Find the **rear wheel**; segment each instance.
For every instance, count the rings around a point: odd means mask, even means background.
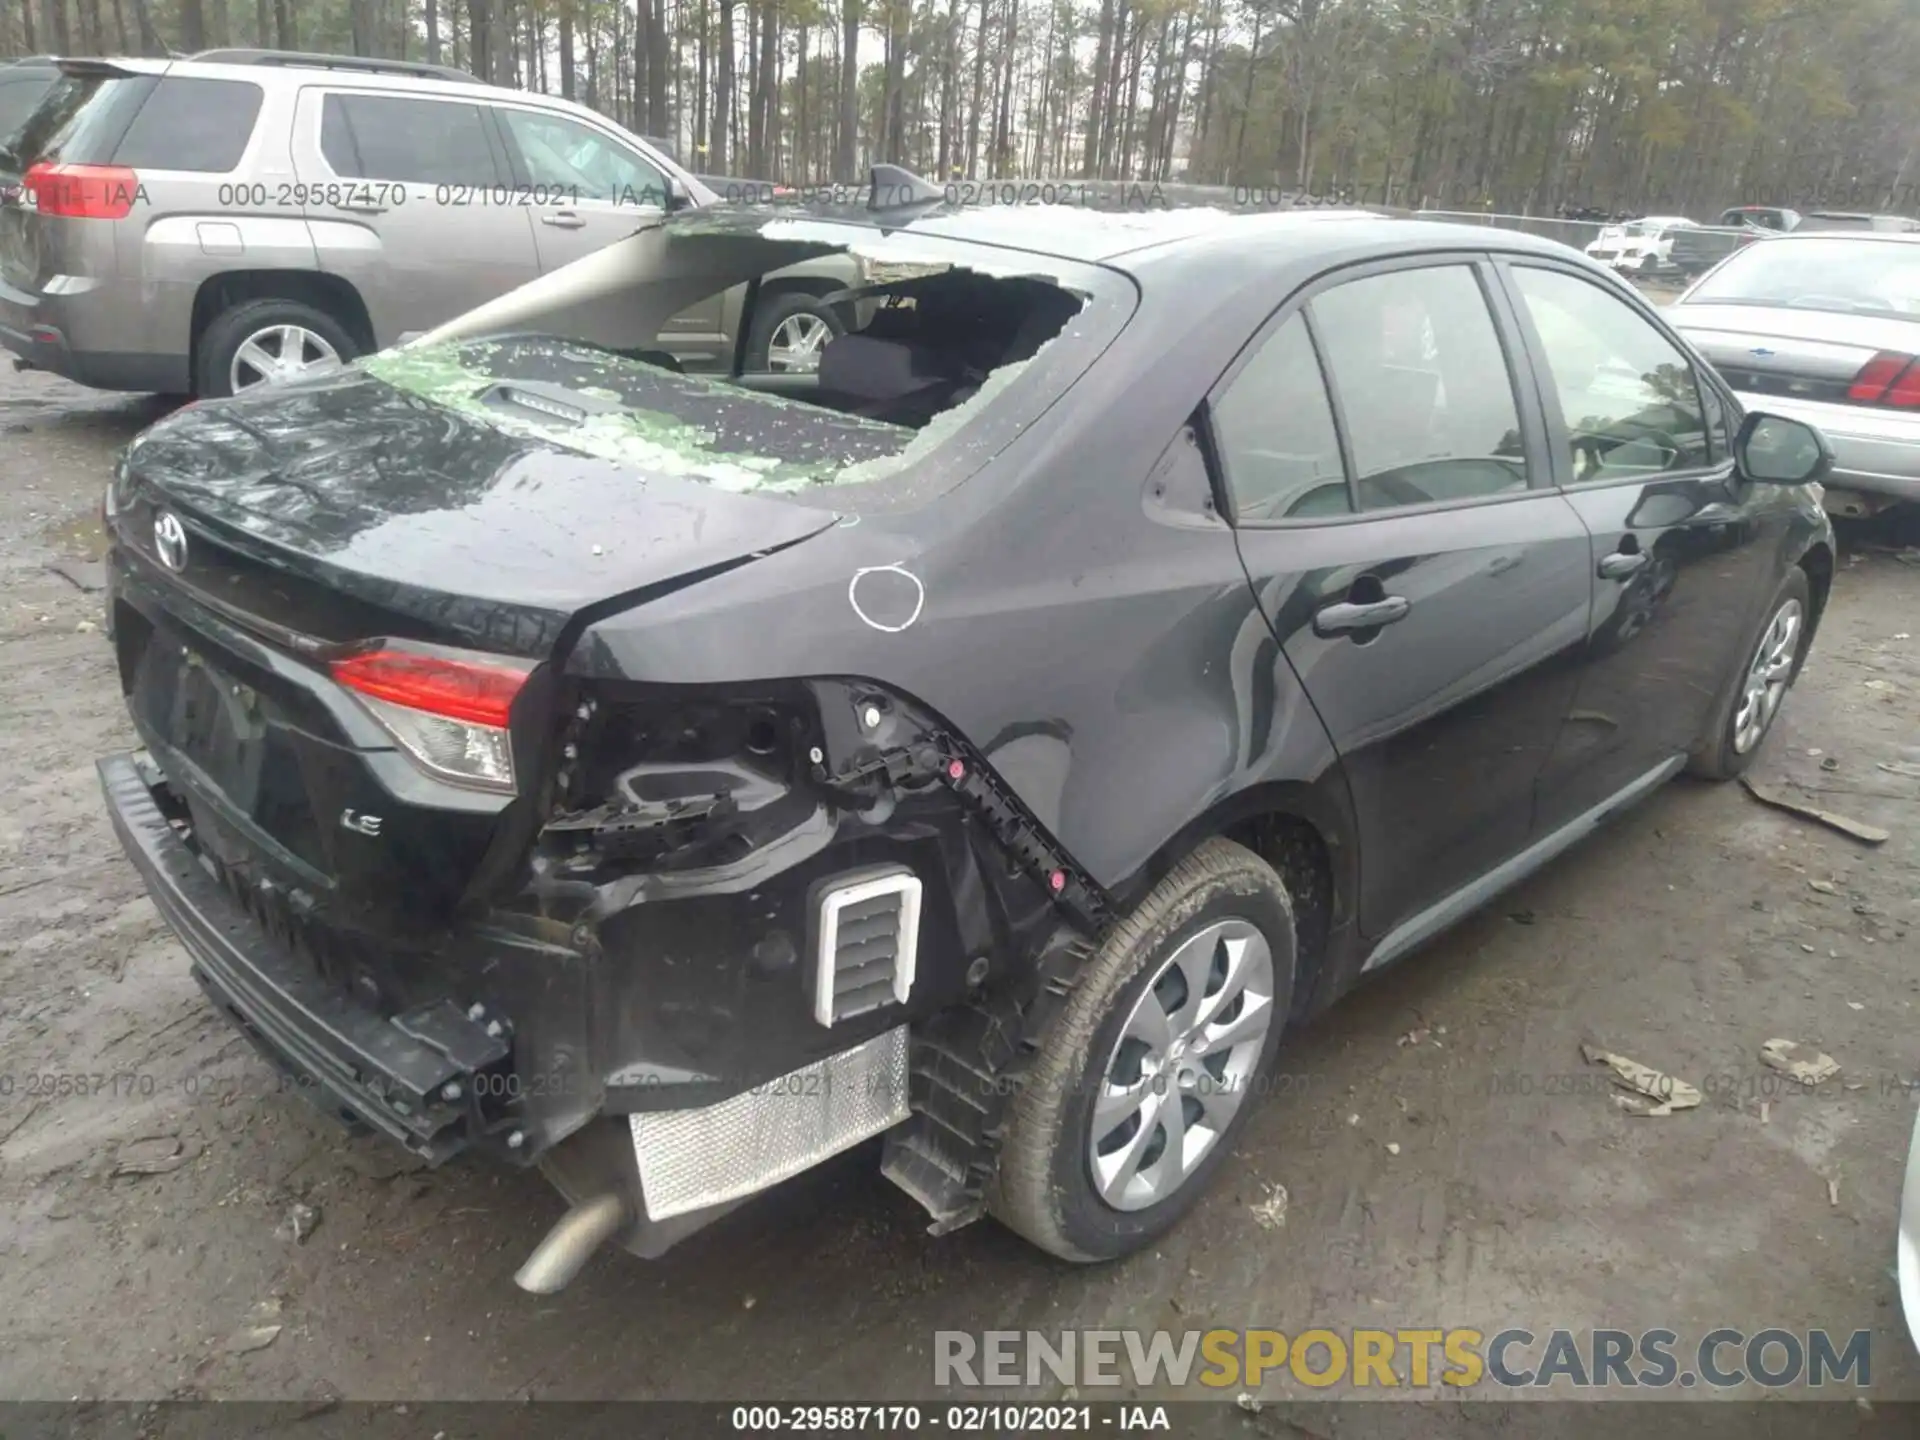
[[[1786,693],[1798,674],[1811,638],[1811,588],[1806,573],[1797,567],[1790,571],[1769,608],[1758,633],[1718,710],[1714,738],[1693,757],[1690,770],[1709,779],[1732,779],[1747,769],[1771,730]]]
[[[829,307],[822,305],[816,297],[801,292],[772,296],[758,309],[744,362],[747,372],[810,373],[818,370],[821,352],[830,341],[844,332],[844,325]]]
[[[1271,867],[1243,846],[1214,838],[1178,864],[1110,935],[1044,1037],[1027,1082],[1015,1100],[988,1206],[1003,1223],[1057,1257],[1083,1262],[1111,1259],[1138,1249],[1172,1227],[1195,1204],[1230,1149],[1272,1064],[1291,1003],[1296,957],[1292,908],[1284,883]]]
[[[268,384],[279,384],[326,372],[357,358],[362,348],[336,319],[312,306],[288,299],[266,298],[240,302],[220,314],[206,329],[200,344],[196,378],[198,395],[210,398],[228,396]]]

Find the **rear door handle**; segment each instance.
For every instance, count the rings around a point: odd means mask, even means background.
[[[541,215],[541,223],[557,228],[570,229],[582,228],[588,223],[572,210],[558,210]]]
[[[1650,558],[1647,553],[1639,551],[1631,552],[1617,551],[1602,558],[1597,567],[1601,579],[1624,580],[1638,572],[1648,563]]]
[[[1316,633],[1324,637],[1336,634],[1372,629],[1399,621],[1410,612],[1411,604],[1405,597],[1389,595],[1377,601],[1361,602],[1339,602],[1325,607],[1314,613],[1313,626]]]

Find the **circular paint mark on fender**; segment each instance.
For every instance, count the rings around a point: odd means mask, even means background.
[[[850,580],[848,596],[851,607],[863,623],[882,633],[897,633],[907,630],[919,619],[925,602],[925,588],[921,581],[901,565],[891,564],[858,569]]]

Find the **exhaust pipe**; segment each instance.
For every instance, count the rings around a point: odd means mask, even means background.
[[[626,1198],[617,1192],[607,1192],[574,1206],[557,1222],[515,1274],[514,1281],[523,1290],[536,1294],[555,1294],[573,1280],[594,1252],[628,1224],[633,1217]]]

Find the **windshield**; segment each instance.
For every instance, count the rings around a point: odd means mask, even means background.
[[[1739,252],[1701,283],[1689,298],[1689,303],[1721,303],[1787,306],[1840,313],[1920,315],[1920,245],[1895,241],[1838,238],[1785,238],[1751,246]]]

